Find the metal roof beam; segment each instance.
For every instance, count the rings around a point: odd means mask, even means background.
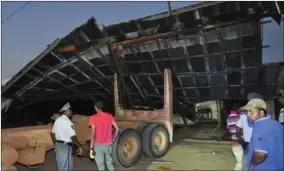
[[[79,95],[84,99],[91,100],[92,100],[94,99],[90,96],[81,91],[74,88],[71,88],[65,85],[59,81],[55,79],[48,75],[46,75],[42,72],[37,69],[34,68],[34,70],[45,77],[46,77],[52,81],[60,85],[65,88],[70,90],[75,93]]]
[[[258,67],[252,66],[251,67],[241,68],[232,69],[225,71],[217,71],[212,73],[208,72],[193,72],[195,73],[190,72],[176,73],[177,76],[184,76],[182,77],[191,76],[205,76],[210,75],[225,74],[235,72],[239,72],[243,70],[245,70],[254,69]],[[157,76],[161,74],[158,73],[136,73],[132,75],[145,76]],[[128,76],[128,74],[124,74],[124,76]]]
[[[63,61],[65,61],[53,67],[51,67],[46,71],[43,73],[46,75],[48,75],[52,73],[56,70],[58,70],[64,67],[77,61],[78,61],[78,57],[76,56],[74,56],[66,60],[64,58]],[[39,77],[23,87],[20,91],[15,94],[16,95],[20,95],[25,91],[31,87],[37,84],[44,79],[43,77]],[[89,52],[91,50],[87,50],[81,53],[79,54],[84,54]]]
[[[134,78],[135,77],[138,82],[141,83],[138,77],[134,76],[133,78],[133,75],[129,72],[128,67],[125,67],[125,65],[120,65],[118,62],[117,66],[118,64],[118,68],[120,66],[125,69],[126,69],[126,72],[129,73],[130,78],[133,83],[138,91],[139,91],[141,97],[145,100],[147,100],[146,97],[143,92],[141,88],[142,88],[141,85],[138,85]],[[139,65],[142,70],[143,73],[143,67],[142,67],[140,62],[138,62]],[[133,55],[134,53],[136,57],[137,57],[135,52],[133,51],[133,47],[132,46]],[[127,85],[126,88],[128,88]],[[144,90],[145,92],[145,89]]]
[[[146,99],[141,89],[136,82],[132,75],[130,73],[130,76],[129,76],[134,85],[139,92],[140,96],[142,96],[142,97],[145,101]]]
[[[219,88],[234,87],[238,87],[242,85],[247,86],[259,86],[259,84],[241,84],[237,85],[228,85],[212,86],[197,86],[199,87],[192,86],[188,87],[190,86],[179,87],[175,87],[176,90],[192,89],[201,88]],[[266,85],[271,86],[280,84],[278,83],[267,83]],[[159,88],[163,88],[163,86],[155,86],[153,87]]]
[[[73,58],[71,58],[67,60],[66,59],[66,63],[61,63],[53,67],[50,67],[46,72],[45,70],[44,75],[49,75],[56,71],[57,70],[58,70],[66,66],[71,63],[76,62],[78,59],[71,57]],[[43,77],[38,77],[38,78],[32,81],[28,84],[23,87],[20,91],[15,94],[16,95],[20,95],[31,87],[32,87],[37,84],[45,78]]]
[[[197,55],[195,56],[180,57],[168,58],[156,59],[146,60],[140,59],[142,60],[132,61],[125,61],[120,63],[121,65],[126,64],[141,62],[141,63],[145,62],[149,62],[156,61],[156,62],[163,61],[171,61],[185,59],[200,58],[204,58],[207,56],[205,55]],[[248,48],[237,50],[233,50],[224,52],[216,53],[209,54],[213,56],[218,55],[224,55],[228,53],[231,53],[243,51],[247,51],[256,50],[256,47],[250,47],[252,48]]]
[[[76,57],[82,62],[86,64],[89,69],[93,74],[97,76],[98,74],[93,71],[93,68],[102,76],[106,78],[107,78],[97,67],[87,60],[78,56]],[[108,92],[110,92],[110,90],[106,88],[108,87],[104,85],[105,84],[99,83],[104,86],[101,87],[103,88]],[[93,79],[89,79],[90,81]],[[110,80],[108,79],[107,79],[108,81]],[[111,80],[110,82],[112,83]]]
[[[113,63],[113,64],[115,67],[117,73],[119,74],[120,80],[124,82],[123,72],[120,67],[119,64],[120,63],[116,60],[120,58],[119,57],[116,52],[113,51],[112,46],[110,42],[108,42],[107,46],[110,53],[108,57],[109,57],[109,58]],[[126,95],[128,98],[131,105],[132,106],[133,106],[131,97],[128,92],[129,91],[124,91],[122,91],[126,93]],[[127,88],[128,88],[126,84],[124,84],[123,83],[122,88],[124,90]],[[124,96],[125,95],[121,96],[123,98]],[[125,105],[124,103],[123,105]]]
[[[71,80],[72,81],[76,83],[77,83],[79,82],[75,80],[71,78],[70,78],[65,74],[61,72],[61,71],[57,69],[58,70],[55,70],[51,73],[54,74],[52,73],[57,73],[62,76],[66,78]],[[37,64],[37,65],[46,69],[49,69],[51,67],[44,64]]]
[[[111,48],[113,47],[113,44],[111,42],[105,27],[103,24],[102,34],[103,33],[105,39],[106,37],[106,42],[105,40],[107,47],[108,52],[109,50],[109,56],[108,56],[109,58],[112,62],[115,67],[116,71],[119,75],[120,79],[124,82],[124,77],[122,76],[123,72],[123,70],[121,70],[119,63],[117,60],[118,60],[120,56],[118,54],[119,51],[114,51],[115,49],[118,50],[115,48],[116,49]],[[131,98],[128,92],[128,91],[122,91],[125,92],[131,105],[132,106],[133,106]],[[125,90],[125,88],[127,88],[127,85],[123,84],[123,87],[122,85],[123,90]],[[125,85],[126,87],[124,87]],[[123,95],[122,97],[124,97]],[[123,105],[125,105],[124,103]]]
[[[191,60],[187,60],[187,65],[190,72],[194,73],[191,62]],[[193,78],[193,82],[197,88],[197,85],[198,87],[197,81],[195,76],[191,77]],[[188,53],[186,46],[183,46],[185,52],[187,56],[189,56]],[[198,94],[199,97],[200,95],[199,90],[198,92],[196,89],[196,93]],[[187,92],[183,91],[183,94],[187,96]],[[179,76],[178,79],[179,77],[179,82],[181,80]],[[204,43],[204,42],[200,42],[202,46],[202,43]],[[183,86],[182,83],[181,86]]]
[[[54,91],[56,90],[46,88],[42,88],[34,86],[34,87],[31,88],[34,89],[41,90],[50,91]],[[14,84],[13,87],[19,88],[23,88],[22,87],[21,85]]]
[[[72,64],[69,64],[78,71],[88,79],[91,79],[85,72],[81,70],[76,66]],[[66,61],[64,60],[66,59],[62,56],[54,52],[51,52],[52,55],[56,57],[56,58],[62,62]],[[73,81],[76,82],[77,84],[77,81]]]

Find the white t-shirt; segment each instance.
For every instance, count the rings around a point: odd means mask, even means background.
[[[243,129],[243,137],[245,142],[250,142],[251,137],[253,129],[252,124],[250,124],[250,122],[248,120],[247,114],[244,114],[247,112],[242,112],[240,115],[240,117],[236,124],[236,126]]]
[[[74,125],[68,117],[64,115],[62,115],[56,120],[53,127],[52,132],[53,133],[55,134],[56,140],[63,141],[69,143],[67,142],[72,142],[71,137],[75,135]]]
[[[284,106],[280,111],[279,118],[278,120],[281,124],[282,123],[284,122]]]

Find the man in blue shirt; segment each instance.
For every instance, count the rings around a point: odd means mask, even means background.
[[[242,145],[243,149],[242,170],[248,170],[247,158],[248,152],[248,145],[250,141],[252,132],[253,131],[253,127],[252,123],[248,120],[247,113],[247,111],[243,111],[241,112],[240,113],[240,117],[236,125],[237,127],[237,131],[236,131],[239,142]],[[251,93],[248,94],[247,99],[249,101],[253,99],[262,99],[262,97],[260,94],[251,92],[253,93]],[[242,136],[243,134],[243,138]]]
[[[283,153],[283,126],[278,122],[274,120],[267,116],[267,111],[266,113],[267,108],[266,103],[261,99],[253,99],[248,102],[246,106],[245,106],[240,109],[248,111],[248,119],[253,122],[253,126],[252,136],[249,145],[248,160],[249,166],[249,170],[284,170],[283,160],[284,162]]]

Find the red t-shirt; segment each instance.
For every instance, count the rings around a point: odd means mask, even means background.
[[[89,123],[90,126],[94,125],[95,127],[95,140],[94,145],[98,143],[107,144],[111,144],[113,143],[112,136],[112,125],[115,121],[115,119],[111,114],[104,112],[100,112],[92,116],[91,117]]]

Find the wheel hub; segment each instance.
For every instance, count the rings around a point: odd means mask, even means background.
[[[124,142],[123,151],[124,154],[127,159],[130,159],[134,157],[137,151],[137,143],[134,138],[131,137],[129,138]]]
[[[165,148],[166,142],[166,136],[162,133],[164,132],[157,132],[155,136],[154,142],[155,148],[157,151],[161,151]]]

